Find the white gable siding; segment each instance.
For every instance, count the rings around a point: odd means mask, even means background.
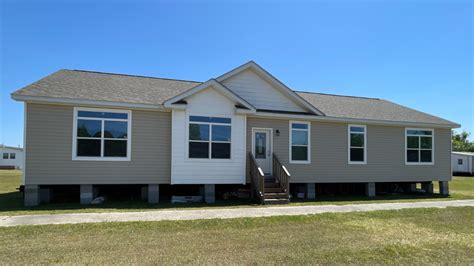
[[[258,109],[280,110],[301,112],[305,110],[289,99],[283,94],[250,70],[245,70],[238,74],[227,79],[222,82],[225,86],[250,103]]]
[[[242,115],[235,115],[235,110],[234,103],[230,101],[224,96],[212,89],[207,89],[194,95],[186,100],[188,105],[186,110],[173,110],[172,117],[172,159],[171,184],[241,184],[245,183],[245,162],[246,116]],[[188,123],[190,115],[210,116],[227,117],[232,119],[231,140],[231,159],[188,159]]]

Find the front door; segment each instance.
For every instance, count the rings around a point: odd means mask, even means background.
[[[272,129],[253,129],[253,149],[252,147],[253,154],[258,164],[262,169],[265,174],[271,174],[272,170]]]

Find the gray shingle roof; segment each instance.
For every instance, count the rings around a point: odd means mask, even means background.
[[[160,105],[165,101],[202,83],[200,82],[168,79],[107,73],[77,70],[60,70],[13,93],[12,96],[27,96],[113,102],[122,103]],[[404,122],[427,123],[457,126],[455,123],[381,99],[333,95],[317,93],[301,92],[295,92],[300,96],[329,117],[387,121]]]
[[[364,119],[371,120],[393,121],[402,122],[411,122],[441,124],[456,124],[447,120],[428,114],[385,100],[376,98],[372,98],[345,96],[317,93],[300,92],[296,93],[323,112],[327,117]]]
[[[200,84],[200,82],[186,81],[147,77],[106,73],[74,70],[60,70],[52,74],[13,93],[13,95],[49,97],[71,99],[89,100],[141,104],[151,104],[160,105],[166,100],[195,86]]]

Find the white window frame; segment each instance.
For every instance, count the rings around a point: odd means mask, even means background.
[[[434,165],[435,161],[435,134],[434,129],[430,128],[405,128],[405,164],[408,165]],[[432,135],[430,136],[424,136],[427,137],[431,137],[432,139],[432,148],[430,149],[422,149],[421,146],[421,138],[419,141],[420,148],[418,148],[419,154],[419,158],[420,162],[408,162],[407,159],[407,154],[408,146],[407,148],[408,143],[407,138],[409,136],[415,136],[422,137],[422,135],[413,135],[407,134],[408,130],[430,131],[431,131]],[[421,156],[420,151],[423,150],[430,150],[432,151],[431,155],[432,159],[431,162],[421,162]]]
[[[348,127],[348,164],[367,164],[367,129],[366,125],[349,124]],[[350,152],[352,147],[351,144],[351,134],[363,134],[364,136],[364,147],[363,145],[364,153],[364,160],[362,161],[351,161]],[[359,127],[364,128],[364,132],[363,133],[359,132],[353,132],[351,131],[351,127]],[[362,148],[360,147],[353,147],[356,148]]]
[[[306,121],[289,121],[289,163],[292,164],[310,164],[311,162],[311,123]],[[307,160],[304,161],[300,160],[293,160],[292,157],[292,134],[293,130],[302,131],[306,131],[308,132],[308,136],[307,153]],[[308,129],[293,129],[292,126],[294,124],[306,124],[308,127]],[[306,146],[304,145],[294,145],[297,146]]]
[[[9,158],[9,153],[7,152],[3,152],[2,155],[2,159],[6,160],[11,158]],[[6,156],[7,154],[6,159],[4,155],[6,154]]]
[[[96,108],[74,107],[73,114],[73,127],[72,160],[79,161],[131,161],[131,153],[132,131],[132,110],[105,109],[101,108]],[[97,157],[77,156],[77,122],[79,118],[78,113],[80,111],[104,112],[115,113],[125,113],[128,115],[128,119],[101,118],[80,118],[82,120],[114,121],[127,122],[127,157],[104,157],[104,141],[109,139],[103,137],[104,131],[104,121],[102,124],[102,136],[100,137],[101,143],[101,156]]]
[[[222,161],[231,161],[233,157],[232,154],[233,149],[232,140],[233,118],[231,117],[211,115],[195,114],[188,114],[186,120],[187,118],[186,139],[186,147],[187,145],[186,152],[187,150],[186,158],[187,160],[196,161],[202,160],[203,161],[217,160]],[[189,131],[190,124],[202,124],[209,125],[209,141],[195,140],[190,140]],[[190,142],[208,142],[208,152],[209,150],[208,158],[190,158],[189,145]],[[231,132],[230,141],[212,141],[212,125],[230,126]],[[230,158],[212,158],[212,143],[230,143]],[[208,117],[221,118],[230,119],[231,123],[206,122],[200,122],[190,121],[190,116],[199,116]]]

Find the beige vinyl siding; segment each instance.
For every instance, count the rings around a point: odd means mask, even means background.
[[[167,112],[132,110],[131,161],[72,161],[73,115],[73,106],[49,105],[28,103],[27,108],[26,147],[27,156],[26,161],[26,184],[127,184],[170,183],[171,127],[171,114]]]
[[[291,182],[295,183],[318,182],[322,183],[341,182],[367,182],[424,181],[451,180],[451,144],[450,140],[451,134],[449,129],[434,129],[434,165],[405,165],[405,127],[367,125],[367,164],[348,164],[348,123],[339,123],[311,122],[311,164],[289,164],[289,120],[271,119],[264,119],[249,117],[247,121],[247,151],[251,151],[252,127],[261,127],[277,129],[281,132],[279,137],[273,134],[273,147],[275,152],[287,167],[291,174]]]

